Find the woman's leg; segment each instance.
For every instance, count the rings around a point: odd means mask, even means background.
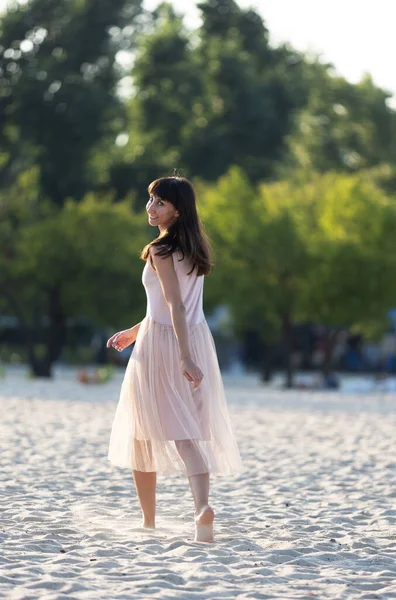
[[[200,474],[189,476],[189,481],[194,501],[195,509],[195,515],[198,515],[201,510],[204,506],[208,505],[209,495],[209,488],[210,484],[209,477],[209,473],[204,473]]]
[[[193,440],[179,440],[174,442],[182,459],[186,466],[187,472],[202,471],[204,472],[189,476],[189,481],[194,501],[195,511],[196,541],[213,542],[213,528],[214,512],[208,503],[210,482],[209,473],[205,472],[207,466],[199,450]]]
[[[156,500],[156,473],[154,469],[151,444],[148,440],[138,440],[134,439],[134,466],[136,468],[132,471],[136,490],[143,515],[143,527],[153,529],[155,528]]]
[[[155,529],[156,498],[156,472],[144,472],[133,470],[133,476],[139,501],[143,514],[143,527],[151,529]]]

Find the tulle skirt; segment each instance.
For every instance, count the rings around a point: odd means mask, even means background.
[[[172,326],[160,324],[147,315],[141,324],[133,351],[127,366],[113,423],[109,446],[108,459],[116,465],[140,471],[158,471],[165,474],[181,472],[190,475],[208,472],[234,475],[242,470],[241,460],[232,429],[214,343],[210,330],[205,320],[198,324],[189,326],[192,358],[203,373],[203,379],[196,391],[181,372],[178,343]]]

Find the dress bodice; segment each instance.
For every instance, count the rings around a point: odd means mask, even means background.
[[[189,276],[188,273],[191,269],[191,261],[187,258],[180,260],[183,256],[178,250],[172,254],[174,266],[179,282],[182,300],[186,310],[186,318],[189,325],[197,324],[203,321],[205,318],[203,310],[203,292],[204,276],[197,276],[195,269]],[[147,315],[157,322],[166,325],[172,325],[170,309],[165,299],[158,275],[148,259],[143,270],[142,280],[147,296]]]

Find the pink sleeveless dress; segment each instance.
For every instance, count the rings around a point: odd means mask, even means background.
[[[192,358],[203,373],[203,380],[196,390],[182,374],[177,340],[172,324],[170,310],[165,300],[157,273],[148,259],[143,270],[142,280],[147,296],[147,313],[141,324],[133,351],[127,366],[113,423],[110,440],[108,458],[114,464],[140,471],[159,471],[167,474],[180,472],[191,475],[208,472],[231,474],[241,471],[241,460],[231,425],[220,371],[213,339],[203,311],[203,276],[198,277],[195,271],[189,275],[191,264],[188,259],[180,260],[181,254],[177,251],[173,256],[174,267],[177,274],[189,329]]]

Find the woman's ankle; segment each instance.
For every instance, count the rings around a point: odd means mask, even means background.
[[[143,528],[148,529],[155,529],[155,523],[153,522],[145,522],[144,520],[143,524]]]
[[[155,529],[155,518],[150,518],[143,516],[143,527],[147,529]]]
[[[196,517],[202,513],[204,511],[209,510],[210,512],[214,512],[213,509],[209,503],[199,504],[195,509],[195,517]]]

